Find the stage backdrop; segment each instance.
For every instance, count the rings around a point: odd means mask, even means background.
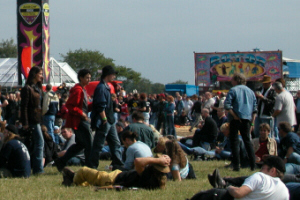
[[[233,74],[237,72],[242,73],[246,76],[248,81],[257,81],[261,80],[263,75],[267,75],[271,76],[272,80],[275,80],[282,77],[282,51],[261,51],[257,52],[233,52],[211,53],[194,53],[195,63],[195,85],[207,87],[213,84],[217,81],[230,81]]]
[[[30,70],[32,66],[39,66],[43,68],[44,79],[44,83],[48,83],[49,79],[50,70],[49,65],[49,45],[50,41],[49,24],[49,0],[17,0],[17,20],[18,54],[18,65],[19,73],[18,80],[19,85],[22,85],[22,76],[27,77]]]

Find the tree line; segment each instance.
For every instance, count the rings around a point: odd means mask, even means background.
[[[131,68],[124,66],[115,64],[113,59],[104,56],[104,54],[97,50],[92,50],[84,49],[80,49],[74,50],[70,50],[65,54],[60,53],[63,62],[67,62],[76,72],[83,68],[88,68],[92,73],[92,80],[99,80],[101,75],[101,70],[104,66],[109,65],[113,66],[118,71],[117,80],[121,80],[123,83],[122,85],[126,91],[131,92],[129,91],[137,90],[138,92],[153,93],[160,93],[164,92],[165,85],[161,83],[154,83],[150,80],[146,78],[142,77],[141,73],[136,71]],[[0,41],[0,58],[15,58],[18,56],[17,49],[17,44],[15,44],[13,38],[9,39]],[[187,84],[187,82],[180,80],[168,84]]]

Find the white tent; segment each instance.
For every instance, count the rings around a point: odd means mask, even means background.
[[[62,83],[65,82],[68,86],[72,86],[76,83],[78,83],[77,74],[66,62],[60,62],[56,61],[52,56],[50,59],[50,68],[51,70],[49,78],[50,78],[50,83],[54,86],[58,86]],[[17,58],[0,58],[0,85],[3,87],[18,87],[18,62]]]

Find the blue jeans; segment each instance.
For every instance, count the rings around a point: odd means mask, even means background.
[[[32,135],[33,141],[33,151],[31,155],[31,159],[32,165],[33,174],[37,174],[42,173],[44,172],[43,167],[43,156],[44,140],[40,124],[34,124],[30,125],[30,127],[33,131]]]
[[[150,119],[149,123],[153,125],[155,127],[156,127],[157,121],[156,112],[153,112],[150,117]]]
[[[296,182],[290,182],[285,184],[289,191],[290,195],[290,200],[295,200],[299,198],[300,194],[300,183]]]
[[[260,124],[265,123],[269,124],[271,129],[269,136],[270,138],[274,138],[275,140],[274,126],[274,122],[273,118],[264,118],[256,117],[255,120],[255,125],[254,130],[255,138],[259,138],[260,133],[259,132],[259,128]]]
[[[169,135],[173,135],[176,139],[177,137],[176,132],[174,124],[174,115],[167,115],[166,118],[166,134]]]
[[[221,159],[229,159],[231,156],[231,152],[229,151],[224,150],[219,153],[221,154],[216,154],[216,158],[217,157]]]
[[[47,128],[48,133],[52,138],[55,143],[58,143],[55,140],[54,131],[55,115],[44,115],[43,118],[43,126],[44,124]]]
[[[68,160],[67,165],[70,166],[78,166],[83,165],[84,162],[79,158],[77,157],[72,157],[72,158]]]
[[[58,158],[59,163],[60,162],[64,165],[66,165],[69,160],[73,157],[74,157],[84,149],[85,161],[85,165],[87,165],[88,160],[89,162],[89,157],[91,152],[92,144],[92,132],[90,128],[90,123],[87,121],[81,121],[77,129],[78,130],[74,130],[75,134],[75,141],[76,143],[69,147],[67,151],[62,158]]]
[[[290,155],[287,162],[289,163],[293,163],[299,165],[300,165],[300,155],[294,152],[291,154]]]
[[[299,174],[300,172],[300,165],[299,165],[292,163],[287,163],[285,164],[286,170],[285,174]]]
[[[104,124],[103,124],[98,128],[96,128],[96,131],[93,143],[93,145],[88,166],[91,168],[97,169],[99,164],[99,154],[104,146],[105,140],[107,140],[112,156],[112,165],[123,165],[122,159],[121,146],[115,125],[108,122]]]

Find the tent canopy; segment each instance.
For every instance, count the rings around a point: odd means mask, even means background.
[[[50,82],[53,86],[57,86],[61,85],[61,83],[65,82],[68,86],[72,86],[76,83],[78,83],[77,77],[77,73],[65,62],[60,62],[56,61],[52,56],[50,59],[50,68],[51,70],[49,78],[50,78]],[[0,85],[3,87],[18,87],[18,62],[17,58],[0,58]]]

